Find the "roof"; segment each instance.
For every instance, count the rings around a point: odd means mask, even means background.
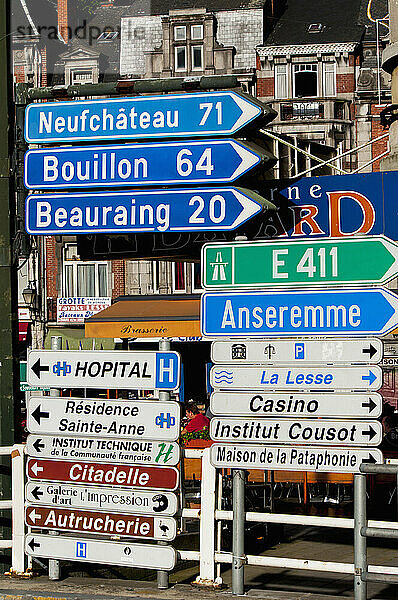
[[[85,323],[85,337],[147,338],[200,336],[200,295],[177,295],[126,296],[118,298],[114,304],[89,318]]]
[[[289,0],[274,27],[265,40],[265,46],[273,46],[335,43],[340,42],[360,42],[364,32],[364,25],[359,23],[359,16],[363,0],[317,0],[316,4],[311,0]],[[309,25],[318,23],[324,26],[319,33],[308,33]]]
[[[131,0],[115,0],[114,6],[117,7],[123,5],[125,14],[122,16],[132,16],[140,14],[159,15],[168,15],[170,10],[184,9],[205,8],[208,12],[247,9],[262,9],[266,3],[266,0],[228,0],[228,3],[223,0],[149,0],[139,0],[132,3]]]

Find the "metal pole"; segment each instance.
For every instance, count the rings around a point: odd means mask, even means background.
[[[168,589],[169,585],[169,575],[168,571],[158,570],[157,573],[157,585],[158,589]],[[162,339],[159,342],[159,351],[163,352],[170,350],[170,341]],[[159,401],[169,401],[171,397],[170,392],[166,391],[159,391]],[[167,545],[167,542],[159,541],[157,545]]]
[[[60,567],[60,561],[51,559],[49,561],[49,580],[59,580],[61,568]],[[51,350],[62,350],[62,336],[51,336]],[[61,394],[60,389],[56,388],[50,388],[50,397],[59,397]],[[58,535],[58,532],[50,531],[49,532],[50,535]]]
[[[366,475],[362,474],[355,474],[354,477],[354,600],[366,600],[367,596],[367,583],[362,580],[362,574],[367,573],[367,542],[366,537],[361,535],[361,531],[362,527],[366,527],[367,522],[366,509]]]
[[[396,517],[398,521],[398,472],[396,475],[396,491],[395,489],[396,495]]]
[[[232,595],[243,595],[244,591],[244,564],[245,560],[244,553],[245,510],[244,502],[245,484],[245,472],[241,469],[233,470],[233,530],[232,553]]]

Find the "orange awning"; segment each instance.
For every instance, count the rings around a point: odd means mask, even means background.
[[[85,336],[95,338],[147,338],[200,336],[200,295],[159,295],[141,296],[127,296],[119,298],[114,304],[89,318],[85,323]]]

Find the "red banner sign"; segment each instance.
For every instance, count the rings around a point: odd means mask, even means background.
[[[105,464],[82,462],[74,462],[53,460],[29,459],[27,463],[27,476],[32,479],[73,482],[78,483],[108,484],[116,486],[174,490],[178,487],[179,473],[175,467],[135,466],[116,464]]]

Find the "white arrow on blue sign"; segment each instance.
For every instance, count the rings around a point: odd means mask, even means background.
[[[29,189],[55,189],[76,188],[165,185],[187,183],[225,183],[234,181],[267,159],[275,163],[274,157],[261,148],[230,139],[231,140],[206,140],[196,141],[114,145],[65,148],[50,148],[28,151],[25,155],[25,186]]]
[[[121,232],[155,232],[233,230],[261,211],[267,201],[254,192],[238,188],[229,187],[225,188],[208,188],[156,190],[127,192],[99,193],[31,194],[26,201],[26,231],[32,235],[58,234],[114,233]]]
[[[231,135],[253,121],[266,115],[272,118],[273,111],[253,98],[233,91],[159,95],[131,98],[70,102],[58,102],[31,104],[26,108],[25,139],[31,143],[44,143],[78,141],[203,136],[216,135]]]
[[[201,327],[203,336],[216,337],[240,337],[289,336],[306,335],[339,336],[384,335],[398,327],[398,296],[385,288],[360,288],[356,289],[338,289],[314,290],[302,292],[290,291],[277,293],[269,292],[206,293],[202,295],[201,308]]]

